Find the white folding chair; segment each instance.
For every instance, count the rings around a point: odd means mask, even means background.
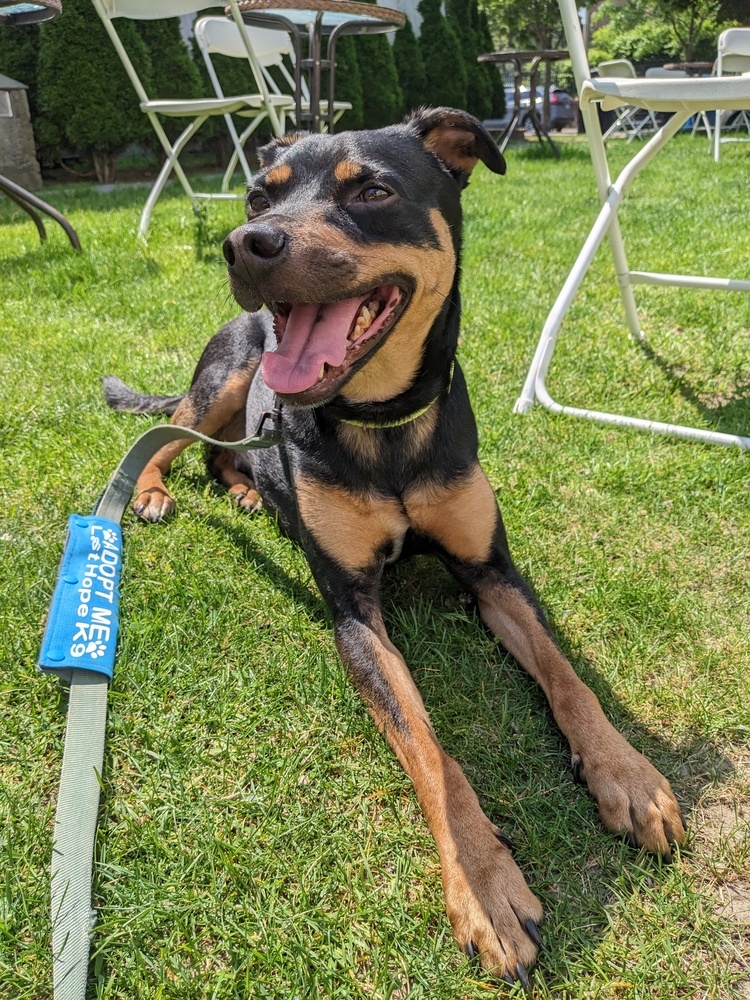
[[[293,45],[287,31],[246,26],[247,37],[270,93],[275,97],[291,99],[294,104],[295,80],[286,65],[285,58],[289,60],[294,70],[295,54]],[[236,58],[246,58],[245,46],[235,23],[226,18],[209,15],[201,18],[194,25],[194,34],[216,94],[223,97],[222,91],[211,57],[211,53]],[[246,140],[256,126],[252,124],[239,136],[230,115],[225,115],[227,126],[234,145],[234,152],[225,176],[225,183],[233,172],[240,157]],[[310,99],[306,81],[300,77],[301,110],[309,110]],[[334,102],[334,121],[338,120],[344,112],[352,108],[349,102]],[[289,88],[283,93],[270,70],[275,69]],[[327,101],[322,101],[321,112],[323,116],[327,115]],[[294,108],[287,112],[294,119]]]
[[[645,78],[656,78],[665,79],[686,78],[690,75],[686,70],[678,69],[668,69],[664,67],[650,67],[645,72]],[[712,130],[710,122],[705,112],[701,112],[693,116],[691,136],[694,136],[699,129],[702,128],[706,131],[710,144],[712,135]],[[690,121],[687,122],[689,127]]]
[[[718,77],[729,74],[750,74],[750,27],[729,28],[719,35],[715,72]],[[746,109],[734,109],[734,111],[716,111],[713,148],[715,162],[719,161],[721,143],[732,141],[750,141],[750,116]],[[748,134],[744,136],[722,136],[722,128],[735,130],[744,129]]]
[[[659,126],[656,118],[653,112],[626,105],[619,109],[615,120],[605,133],[603,137],[604,141],[619,132],[623,132],[627,137],[628,143],[637,137],[655,132]],[[636,79],[637,75],[633,65],[628,59],[616,59],[600,63],[597,68],[599,75],[613,78]]]
[[[633,293],[634,284],[649,284],[750,292],[750,280],[632,271],[627,261],[618,219],[618,209],[625,193],[638,173],[693,115],[709,109],[750,109],[750,76],[725,76],[679,79],[634,79],[591,77],[577,10],[577,0],[558,0],[577,85],[581,109],[602,207],[570,273],[552,308],[544,327],[521,394],[514,407],[516,413],[528,412],[535,400],[554,412],[620,426],[627,426],[699,441],[750,448],[750,437],[724,433],[560,404],[549,395],[545,381],[561,324],[604,237],[608,236],[620,292],[631,337],[640,340],[644,338]],[[611,181],[602,134],[596,109],[598,103],[607,111],[627,105],[659,113],[672,113],[667,122],[630,160],[615,179]]]
[[[146,20],[194,13],[208,6],[224,6],[225,0],[106,0],[91,0],[99,15],[140,101],[141,110],[146,114],[166,154],[166,160],[149,194],[141,216],[138,233],[141,238],[145,238],[153,208],[173,170],[195,209],[204,199],[243,199],[243,194],[229,194],[223,186],[221,193],[194,191],[179,161],[179,157],[186,144],[210,116],[236,114],[254,119],[254,127],[267,116],[276,135],[283,135],[283,114],[294,105],[290,98],[269,93],[268,85],[248,41],[245,45],[244,56],[248,61],[257,91],[233,97],[218,96],[198,99],[150,99],[112,22],[118,17]],[[170,142],[160,121],[160,116],[193,119],[174,143]],[[235,0],[226,0],[232,11],[238,37],[244,38],[246,30]],[[252,172],[241,149],[237,155],[249,184]]]

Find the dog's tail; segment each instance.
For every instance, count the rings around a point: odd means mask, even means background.
[[[142,414],[155,414],[172,415],[184,396],[158,396],[139,393],[129,388],[119,378],[112,376],[103,376],[102,382],[105,399],[108,405],[117,411]]]

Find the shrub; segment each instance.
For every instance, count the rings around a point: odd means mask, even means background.
[[[492,117],[502,118],[506,110],[506,102],[503,76],[497,64],[488,63],[480,65],[488,77],[491,109],[490,113]],[[490,30],[487,16],[484,10],[480,10],[477,4],[477,0],[472,0],[472,8],[475,12],[476,20],[476,29],[480,52],[484,53],[493,51],[495,47]]]
[[[337,126],[337,130],[348,129],[362,129],[364,122],[364,98],[357,51],[357,45],[354,38],[343,36],[336,43],[335,55],[336,63],[335,86],[335,98],[340,101],[349,101],[352,105],[352,109],[344,113]]]
[[[25,84],[29,88],[27,93],[32,120],[34,120],[37,107],[37,68],[40,25],[16,25],[10,30],[0,28],[0,73]]]
[[[102,24],[92,12],[90,0],[65,0],[65,14],[59,21],[43,26],[40,35],[38,66],[38,100],[40,111],[37,134],[40,147],[58,152],[67,145],[92,157],[99,181],[113,180],[115,157],[130,143],[144,139],[151,134],[150,123],[140,110],[138,99]],[[150,83],[151,66],[146,48],[134,23],[123,19],[118,25],[118,32],[140,76]]]
[[[420,0],[418,9],[423,18],[419,43],[425,69],[428,102],[434,106],[444,105],[449,107],[465,108],[467,103],[467,75],[460,43],[455,33],[442,14],[439,0]]]
[[[477,57],[481,51],[478,33],[476,0],[446,0],[446,17],[449,25],[453,28],[460,43],[465,65],[467,85],[465,109],[481,120],[489,116],[492,104],[489,80],[484,67],[477,62]]]
[[[396,34],[393,46],[393,54],[399,81],[402,90],[404,101],[404,111],[409,111],[422,105],[431,103],[428,99],[426,75],[419,44],[408,17],[405,24]]]
[[[363,126],[368,129],[378,128],[395,123],[403,116],[403,97],[397,74],[392,47],[385,35],[360,36],[356,41],[356,49],[359,66],[365,68],[364,77],[366,81],[362,88],[363,100]]]

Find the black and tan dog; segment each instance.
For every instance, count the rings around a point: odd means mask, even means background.
[[[497,174],[505,171],[504,159],[479,122],[461,111],[421,110],[399,125],[375,131],[283,137],[262,149],[261,171],[246,198],[248,221],[230,234],[224,245],[232,293],[246,312],[217,332],[201,356],[189,393],[180,398],[139,396],[110,379],[107,397],[116,408],[173,413],[173,422],[233,441],[253,432],[260,414],[281,398],[283,447],[251,452],[216,451],[209,457],[212,470],[247,510],[263,504],[303,547],[333,618],[337,647],[372,715],[412,780],[440,854],[448,915],[459,946],[496,976],[524,981],[537,952],[542,908],[525,883],[499,830],[488,820],[458,764],[442,750],[406,663],[385,632],[379,597],[382,569],[405,553],[434,552],[476,598],[482,620],[542,688],[571,750],[574,776],[589,786],[607,828],[665,857],[685,837],[679,808],[666,779],[609,724],[597,700],[560,653],[540,608],[512,562],[494,492],[478,462],[476,427],[461,369],[454,359],[459,331],[460,193],[479,159]],[[161,478],[186,443],[178,442],[161,450],[139,480],[134,510],[144,519],[157,521],[175,508]]]

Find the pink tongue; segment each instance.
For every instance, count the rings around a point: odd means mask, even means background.
[[[288,317],[281,343],[274,352],[265,352],[262,357],[261,368],[264,381],[273,391],[285,394],[293,394],[305,391],[316,384],[321,367],[325,363],[338,368],[343,362],[346,355],[348,335],[363,298],[353,298],[348,300],[322,304],[295,304]]]

